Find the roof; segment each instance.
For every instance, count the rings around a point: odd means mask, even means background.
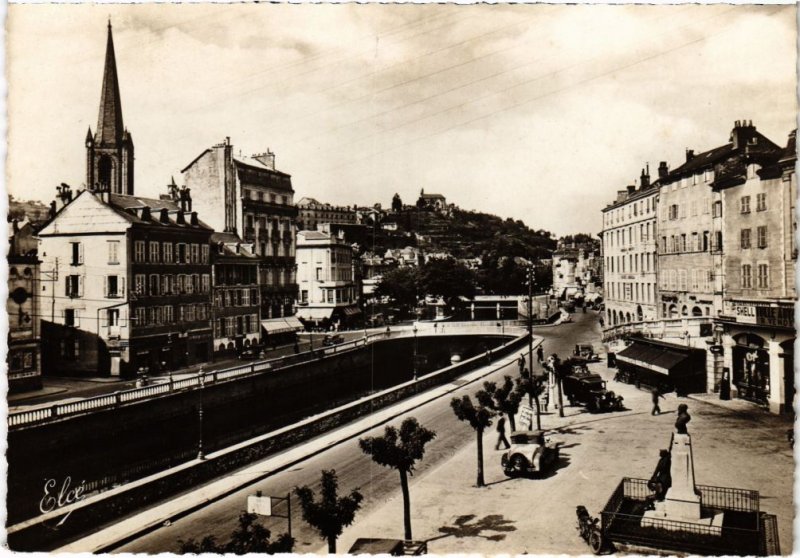
[[[445,196],[438,194],[435,193],[429,194],[424,193],[420,195],[421,198],[426,199],[445,199]]]
[[[797,153],[796,138],[797,129],[794,129],[789,135],[787,146],[782,150],[779,162],[784,163],[794,161],[796,161],[797,157]]]
[[[232,158],[235,164],[247,166],[261,171],[268,171],[268,172],[284,176],[289,177],[290,175],[277,170],[266,165],[260,161],[251,157],[237,156],[233,156]]]
[[[307,240],[327,240],[331,238],[331,235],[326,234],[319,231],[305,230],[303,231],[298,231],[297,235],[299,236],[301,235]]]
[[[321,205],[319,201],[313,198],[309,197],[302,197],[296,204],[297,206],[310,205]]]
[[[156,226],[171,226],[183,228],[213,230],[210,226],[199,220],[197,226],[191,225],[191,221],[187,218],[185,223],[178,223],[178,215],[181,211],[179,206],[175,201],[116,194],[110,194],[110,200],[107,205],[133,224],[140,224]],[[165,208],[168,212],[169,223],[163,223],[160,219],[160,211]],[[145,207],[149,207],[151,212],[149,220],[142,218],[142,211],[137,211]],[[191,212],[183,212],[186,217]]]

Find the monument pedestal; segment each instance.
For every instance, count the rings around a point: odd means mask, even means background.
[[[691,439],[689,435],[676,433],[673,437],[671,447],[671,461],[670,472],[672,484],[665,496],[664,502],[656,502],[654,510],[646,510],[640,526],[647,527],[655,527],[671,530],[679,530],[692,531],[692,526],[697,525],[705,526],[704,533],[714,535],[721,535],[723,516],[722,512],[703,516],[700,496],[696,490],[695,485]]]

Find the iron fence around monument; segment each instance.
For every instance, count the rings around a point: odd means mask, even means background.
[[[601,514],[603,535],[609,540],[614,542],[672,551],[686,552],[704,555],[761,555],[763,551],[758,492],[744,489],[697,485],[701,501],[701,509],[707,514],[723,512],[723,522],[721,526],[684,522],[663,518],[649,517],[643,526],[644,514],[655,493],[648,488],[646,479],[623,478],[610,497]]]

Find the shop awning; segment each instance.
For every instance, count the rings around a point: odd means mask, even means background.
[[[297,316],[305,320],[317,321],[325,319],[330,319],[333,312],[334,308],[330,307],[318,307],[314,308],[302,307],[297,309]]]
[[[689,355],[676,350],[670,350],[669,348],[633,342],[633,344],[620,352],[616,356],[616,360],[651,370],[655,372],[667,375],[678,366],[689,358]]]
[[[267,335],[273,335],[282,333],[293,332],[304,329],[302,325],[296,317],[292,316],[291,317],[262,320],[261,324]]]
[[[361,312],[360,308],[356,307],[346,307],[342,310],[344,310],[344,314],[347,316],[352,316],[357,315]]]

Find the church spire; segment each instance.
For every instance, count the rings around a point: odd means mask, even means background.
[[[124,132],[121,103],[111,25],[109,19],[104,72],[99,112],[98,125],[95,138],[96,142],[102,144],[115,144],[121,140]]]

